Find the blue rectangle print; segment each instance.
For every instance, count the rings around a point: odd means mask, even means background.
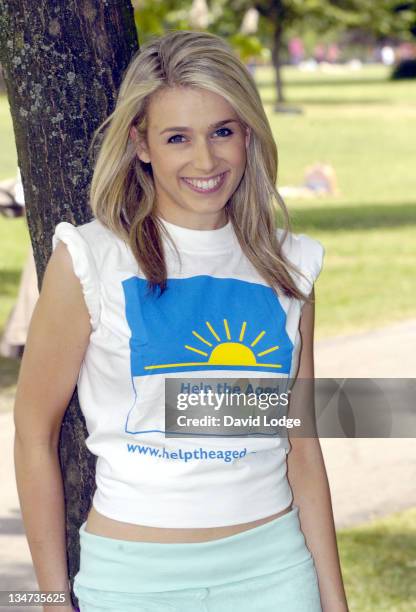
[[[135,276],[123,281],[127,322],[131,331],[130,342],[132,377],[173,372],[209,370],[240,370],[270,372],[289,375],[292,361],[293,344],[286,332],[286,314],[272,288],[261,284],[229,278],[218,278],[207,275],[200,275],[181,279],[167,279],[167,290],[160,296],[147,293],[147,280]]]

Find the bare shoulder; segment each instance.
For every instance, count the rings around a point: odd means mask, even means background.
[[[90,326],[88,309],[85,302],[81,283],[74,271],[72,259],[67,246],[64,242],[59,242],[52,253],[45,270],[40,293],[39,300],[41,304],[41,312],[50,314],[54,318],[58,318],[67,312],[70,317],[71,324],[77,326],[82,331],[89,334],[91,330]]]
[[[60,424],[67,406],[75,388],[84,356],[88,346],[91,332],[90,319],[83,295],[81,284],[73,269],[71,257],[65,244],[61,243],[56,246],[48,262],[43,279],[40,294],[31,319],[19,374],[14,411],[16,431],[21,440],[49,444],[51,440],[56,444],[59,437]]]

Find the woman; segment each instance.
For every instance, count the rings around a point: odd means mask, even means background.
[[[209,33],[177,31],[148,42],[133,59],[123,79],[115,111],[101,127],[106,127],[91,185],[91,205],[95,219],[77,228],[65,221],[58,224],[22,364],[15,407],[17,477],[24,522],[41,590],[67,589],[62,482],[57,455],[60,423],[76,383],[89,434],[85,444],[97,456],[96,489],[87,521],[80,526],[81,559],[74,587],[82,611],[113,610],[249,611],[347,611],[339,563],[328,483],[317,438],[253,437],[165,437],[165,381],[183,376],[189,388],[209,378],[269,377],[283,384],[290,377],[313,378],[314,282],[322,266],[323,247],[309,236],[288,233],[288,213],[275,187],[278,152],[253,79],[225,42]],[[276,212],[281,213],[285,230],[276,227]]]

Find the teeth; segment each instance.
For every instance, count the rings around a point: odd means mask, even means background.
[[[205,181],[199,180],[183,179],[185,180],[192,185],[200,189],[204,189],[208,190],[212,189],[219,184],[222,178],[222,174],[216,178]]]

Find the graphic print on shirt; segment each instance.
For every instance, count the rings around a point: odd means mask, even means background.
[[[164,404],[164,374],[180,376],[184,372],[201,371],[206,378],[218,376],[209,371],[247,371],[247,377],[252,372],[268,372],[269,376],[288,377],[291,369],[293,345],[286,332],[286,314],[273,290],[262,284],[229,278],[219,278],[206,275],[167,280],[167,289],[160,297],[148,293],[147,280],[134,276],[122,282],[125,299],[126,318],[131,331],[130,346],[131,377],[135,393],[135,401],[128,414],[125,424],[125,432],[130,434],[164,432],[164,416],[155,410],[155,406]]]

